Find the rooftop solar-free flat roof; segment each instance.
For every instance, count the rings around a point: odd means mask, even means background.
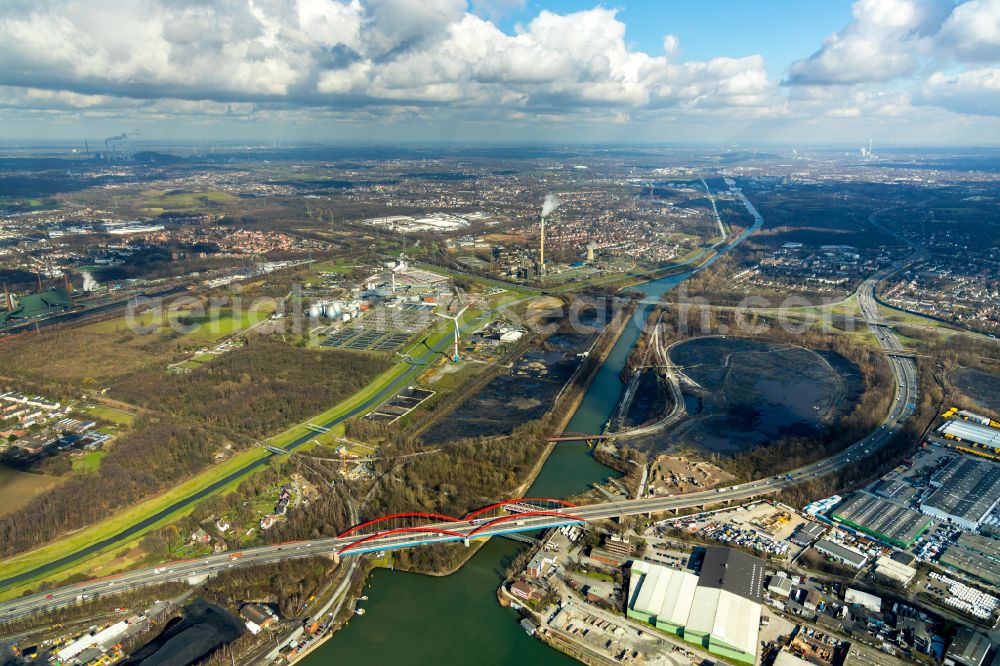
[[[992,509],[1000,498],[1000,464],[977,458],[960,457],[953,460],[933,480],[941,484],[935,492],[921,505],[921,509],[928,509],[973,523],[979,523]]]
[[[951,419],[937,429],[939,433],[947,435],[978,444],[991,447],[1000,447],[1000,430],[968,421],[957,419]]]
[[[840,505],[833,510],[831,515],[834,519],[851,525],[879,538],[898,544],[908,546],[929,526],[931,519],[919,512],[880,497],[861,491],[851,495]]]
[[[762,585],[764,576],[764,565],[762,560],[746,553],[725,547],[713,547],[706,550],[700,573],[698,585],[704,587],[717,587],[754,602],[760,602]]]

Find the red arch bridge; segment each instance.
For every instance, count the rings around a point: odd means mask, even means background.
[[[337,541],[343,544],[336,552],[338,556],[450,541],[463,541],[467,545],[470,540],[586,522],[585,518],[575,514],[576,506],[568,501],[549,498],[517,498],[495,503],[472,512],[461,518],[443,514],[422,512],[405,512],[379,517],[354,526],[337,536]]]
[[[867,440],[851,449],[793,472],[729,488],[698,492],[685,495],[609,501],[577,506],[565,501],[541,498],[520,498],[496,503],[460,518],[434,513],[411,512],[382,517],[355,526],[336,537],[287,542],[197,558],[167,562],[158,566],[126,571],[107,577],[67,585],[0,603],[0,621],[29,616],[40,611],[71,606],[78,603],[81,597],[95,598],[153,584],[199,580],[230,568],[282,562],[291,559],[333,554],[339,556],[441,543],[476,539],[633,515],[662,513],[688,508],[699,508],[766,495],[845,465],[845,458],[858,452],[856,447],[871,444]]]

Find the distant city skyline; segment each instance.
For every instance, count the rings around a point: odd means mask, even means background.
[[[144,140],[563,142],[578,143],[826,144],[892,146],[1000,144],[1000,0],[879,0],[749,3],[724,0],[709,3],[629,2],[613,5],[565,0],[302,0],[204,3],[173,0],[12,0],[0,8],[0,139],[97,139],[138,130]]]

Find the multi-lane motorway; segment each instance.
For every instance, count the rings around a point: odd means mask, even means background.
[[[572,523],[577,519],[592,521],[630,515],[665,512],[731,501],[740,501],[770,493],[840,469],[859,462],[890,439],[910,416],[917,401],[917,368],[914,359],[889,355],[888,360],[897,384],[894,400],[887,416],[871,434],[833,456],[789,472],[728,488],[669,497],[615,501],[559,510],[557,515],[527,516],[502,522],[492,526],[466,521],[445,521],[426,524],[428,528],[447,530],[454,533],[410,532],[389,535],[361,544],[345,553],[355,554],[461,540],[471,532],[476,531],[474,538],[487,537],[511,532],[532,531]],[[68,606],[83,600],[116,593],[123,590],[174,581],[181,581],[221,572],[232,567],[243,567],[276,562],[289,559],[337,553],[358,539],[357,534],[343,538],[332,538],[259,547],[240,552],[169,563],[159,567],[133,570],[113,577],[67,586],[0,604],[0,621],[32,615],[44,610]],[[892,329],[880,324],[873,297],[874,280],[865,283],[859,291],[861,306],[871,329],[885,351],[897,351],[902,348]]]
[[[561,515],[528,516],[494,525],[474,525],[466,521],[430,523],[424,527],[445,530],[454,533],[410,532],[387,535],[352,548],[350,554],[409,547],[460,540],[472,531],[477,538],[522,531],[535,531],[583,520],[592,521],[630,515],[665,512],[731,501],[739,501],[774,492],[857,463],[890,440],[914,412],[918,396],[917,366],[913,358],[895,354],[904,350],[893,330],[882,321],[874,296],[874,290],[878,281],[903,268],[919,256],[919,251],[913,244],[913,256],[866,280],[858,289],[858,301],[866,322],[879,344],[888,354],[887,359],[896,381],[894,398],[888,414],[875,430],[864,438],[833,456],[789,472],[728,488],[670,497],[615,501],[559,510]],[[63,587],[0,604],[0,621],[32,615],[45,610],[68,606],[83,600],[116,593],[123,590],[215,574],[232,567],[243,567],[271,563],[289,559],[337,553],[358,539],[357,535],[344,538],[332,538],[247,549],[238,554],[225,554],[169,563],[159,567],[133,570],[116,576]],[[373,398],[379,400],[410,377],[408,372]],[[428,349],[424,356],[430,358],[438,349]]]
[[[181,499],[108,537],[40,566],[0,580],[0,589],[13,585],[30,581],[78,562],[87,557],[128,541],[148,528],[238,480],[254,470],[268,463],[270,456],[253,461],[194,493]],[[452,344],[452,336],[444,336],[437,342],[411,357],[409,366],[395,378],[354,408],[340,414],[331,420],[318,424],[324,428],[329,429],[354,416],[368,412],[392,394],[407,385],[436,355],[441,354]],[[309,431],[286,445],[284,450],[292,451],[316,437],[315,432]],[[485,324],[493,314],[487,313],[462,326],[462,331],[473,330]]]

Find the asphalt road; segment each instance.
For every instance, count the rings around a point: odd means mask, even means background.
[[[888,360],[897,381],[896,393],[888,415],[873,432],[836,455],[789,472],[728,488],[676,496],[616,501],[559,510],[559,515],[528,516],[481,529],[474,538],[493,536],[511,532],[532,531],[583,521],[593,521],[622,516],[663,512],[731,501],[740,501],[771,493],[835,471],[858,462],[891,439],[912,414],[917,400],[917,368],[913,359],[889,355]],[[233,567],[246,567],[311,556],[330,556],[354,542],[358,536],[331,538],[266,546],[191,560],[173,562],[154,568],[138,569],[110,577],[63,587],[0,604],[0,621],[23,617],[128,589],[174,581],[183,581],[217,573]],[[386,536],[352,549],[351,554],[462,540],[464,536],[483,526],[464,521],[434,523],[427,526],[457,533],[452,535],[429,532],[411,532]],[[877,324],[877,311],[872,298],[873,279],[859,290],[863,310],[882,347],[888,351],[902,348],[891,329]]]
[[[835,455],[789,472],[728,488],[670,497],[615,501],[559,510],[562,515],[529,516],[485,528],[465,521],[433,523],[426,526],[457,533],[452,535],[429,532],[411,532],[386,536],[351,550],[351,554],[462,540],[463,536],[479,528],[476,538],[513,532],[532,531],[578,522],[699,507],[708,504],[745,500],[780,490],[855,464],[890,440],[914,412],[918,396],[917,367],[913,358],[889,355],[888,360],[897,385],[889,413],[873,432]],[[232,567],[243,567],[277,562],[285,559],[318,556],[329,556],[354,542],[357,536],[266,546],[191,560],[172,562],[156,568],[138,569],[110,577],[63,587],[0,604],[0,621],[28,616],[39,612],[68,606],[83,600],[115,593],[123,590],[211,575]],[[874,288],[878,281],[901,269],[920,254],[915,247],[912,258],[897,263],[867,280],[858,288],[859,303],[866,321],[881,347],[887,352],[902,351],[902,346],[891,329],[883,324],[874,299]],[[109,539],[36,570],[0,582],[0,587],[31,578],[132,535],[142,527],[134,526]],[[363,405],[325,425],[329,427],[370,408],[403,385],[420,366],[409,370]],[[175,504],[149,520],[156,521],[212,491],[207,489]],[[220,487],[265,462],[265,457],[215,484]],[[425,361],[452,342],[447,336],[434,349],[425,351],[418,360]],[[286,450],[291,450],[312,438],[310,433],[289,444]]]
[[[0,589],[31,580],[60,569],[117,544],[122,543],[163,519],[210,495],[269,462],[270,455],[250,463],[208,486],[179,500],[142,520],[108,537],[79,550],[67,554],[55,560],[25,572],[0,580]],[[326,428],[331,428],[352,417],[369,411],[396,391],[404,387],[438,354],[453,344],[452,336],[445,336],[441,341],[426,349],[414,360],[414,364],[396,379],[363,403],[348,412],[320,425]],[[315,433],[311,432],[301,436],[284,447],[286,451],[291,451],[316,437]],[[475,329],[484,323],[484,316],[463,327],[463,330]]]

